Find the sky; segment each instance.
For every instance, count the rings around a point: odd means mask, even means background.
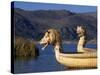
[[[89,12],[93,12],[97,11],[97,7],[95,6],[87,6],[79,5],[75,5],[61,4],[55,4],[45,3],[41,3],[27,2],[23,2],[15,1],[14,4],[15,9],[16,8],[20,8],[26,10],[71,10],[69,11],[78,13]]]

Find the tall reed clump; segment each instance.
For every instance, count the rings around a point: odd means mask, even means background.
[[[21,38],[18,37],[16,38],[15,38],[14,42],[14,46],[15,52],[14,53],[15,57],[32,57],[36,58],[39,54],[39,52],[34,43],[32,40],[25,39],[20,37]]]

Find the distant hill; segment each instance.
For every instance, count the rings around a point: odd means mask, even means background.
[[[13,15],[14,19],[15,33],[16,36],[20,36],[26,38],[37,40],[41,40],[39,39],[43,36],[44,32],[50,28],[55,28],[59,30],[61,32],[63,40],[76,40],[77,36],[75,30],[77,25],[82,25],[86,26],[88,33],[88,39],[91,40],[96,39],[97,37],[97,12],[81,13],[75,13],[65,10],[40,10],[32,11],[24,10],[17,8],[15,8],[11,10],[14,10],[14,17]]]

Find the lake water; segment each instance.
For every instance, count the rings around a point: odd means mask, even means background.
[[[57,62],[55,57],[53,48],[50,44],[44,51],[40,49],[43,47],[41,45],[37,45],[38,49],[39,47],[39,52],[40,54],[37,59],[31,59],[33,58],[29,59],[26,60],[22,59],[21,60],[17,59],[14,61],[14,73],[30,73],[39,72],[43,72],[58,71],[63,71],[67,70],[67,67],[65,67]],[[65,52],[76,52],[76,45],[74,44],[63,44],[64,53]],[[93,44],[89,44],[87,45],[86,46],[86,47],[91,48],[97,48],[97,45]]]

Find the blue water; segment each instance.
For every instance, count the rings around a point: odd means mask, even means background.
[[[14,61],[14,73],[24,73],[37,72],[41,72],[56,71],[62,71],[67,70],[67,67],[65,67],[57,62],[55,57],[53,48],[50,44],[44,51],[40,49],[43,47],[41,45],[37,45],[38,49],[39,47],[39,52],[40,54],[38,58],[36,59],[21,60],[17,59]],[[76,45],[74,44],[63,44],[64,53],[65,52],[76,52]],[[91,48],[97,48],[97,45],[93,44],[89,44],[87,45],[86,46],[86,47]]]

